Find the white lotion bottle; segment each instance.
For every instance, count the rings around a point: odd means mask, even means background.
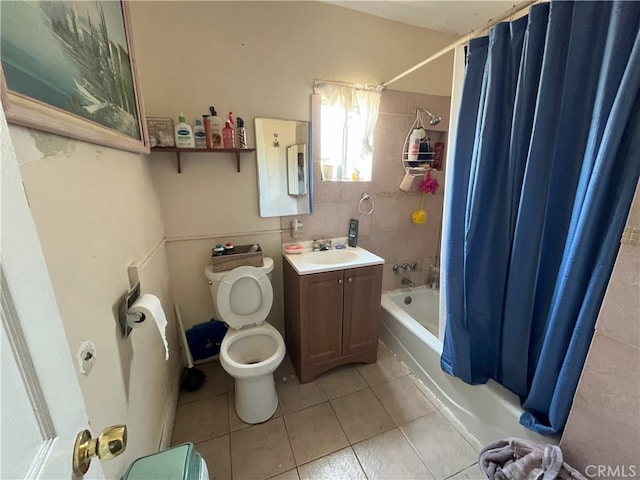
[[[185,122],[185,116],[181,113],[178,120],[179,122],[175,128],[175,132],[176,148],[195,148],[194,135],[191,127]]]
[[[206,136],[204,127],[200,119],[196,119],[194,128],[193,129],[194,140],[195,148],[199,148],[203,149],[207,148],[206,141]]]
[[[417,161],[420,147],[421,140],[426,137],[426,131],[422,128],[414,128],[411,134],[409,139],[408,150],[408,161]]]

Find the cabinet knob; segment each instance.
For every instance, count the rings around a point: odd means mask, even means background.
[[[349,283],[352,283],[353,281],[352,277],[349,277],[348,280]]]
[[[343,284],[343,279],[339,279],[338,282],[339,284]]]

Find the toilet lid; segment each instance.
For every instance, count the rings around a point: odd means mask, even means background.
[[[243,266],[234,269],[224,276],[218,288],[216,301],[219,313],[223,321],[233,328],[238,329],[244,326],[262,323],[266,318],[271,308],[273,300],[273,291],[269,278],[262,269],[249,266]]]

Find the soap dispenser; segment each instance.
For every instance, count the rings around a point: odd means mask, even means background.
[[[213,148],[223,148],[222,131],[224,127],[224,121],[218,116],[214,106],[210,106],[209,109],[211,114],[210,118],[211,130],[213,144]]]

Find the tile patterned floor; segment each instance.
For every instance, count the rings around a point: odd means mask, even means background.
[[[306,384],[299,384],[290,361],[286,359],[275,374],[280,404],[272,419],[258,425],[247,425],[238,418],[234,409],[233,381],[217,362],[199,366],[208,375],[203,386],[198,392],[181,392],[177,409],[172,444],[192,441],[207,463],[211,479],[266,479],[279,480],[334,479],[338,480],[361,479],[400,480],[404,479],[455,480],[484,478],[477,465],[477,455],[480,445],[442,405],[434,395],[381,343],[377,363],[372,365],[356,364],[337,368]]]

